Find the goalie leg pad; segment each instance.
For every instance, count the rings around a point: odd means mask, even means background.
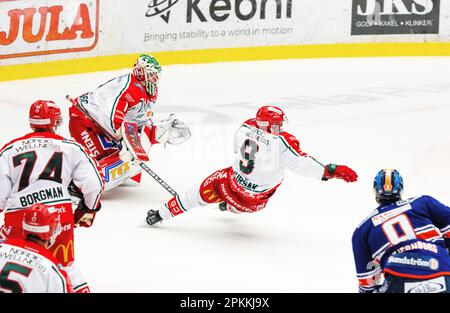
[[[139,174],[143,169],[139,166],[134,164],[130,161],[126,162],[122,161],[119,155],[119,151],[115,151],[114,153],[98,161],[101,169],[103,173],[105,184],[105,191],[110,190],[118,186],[123,183],[130,178],[134,177]]]

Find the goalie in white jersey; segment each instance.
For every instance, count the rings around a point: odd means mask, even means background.
[[[180,214],[193,208],[213,203],[220,203],[219,208],[223,211],[227,210],[234,213],[252,213],[263,209],[272,195],[281,184],[285,174],[285,170],[289,170],[303,176],[324,180],[335,178],[342,179],[349,183],[357,180],[357,174],[348,166],[332,164],[324,165],[312,157],[301,151],[299,142],[295,136],[283,131],[284,113],[279,107],[265,106],[259,109],[255,118],[245,121],[235,134],[235,148],[236,158],[233,166],[215,172],[204,180],[201,185],[175,196],[162,206],[159,211],[149,210],[146,222],[151,225]]]
[[[41,204],[35,204],[25,211],[22,224],[23,228],[23,239],[14,239],[0,240],[0,292],[17,293],[68,293],[72,292],[72,286],[67,275],[49,249],[54,243],[61,230],[60,216],[57,208]]]
[[[157,100],[158,94],[158,84],[161,71],[161,66],[155,58],[149,55],[141,55],[134,64],[133,70],[129,73],[112,79],[101,85],[95,90],[82,95],[73,100],[70,115],[69,129],[72,137],[86,148],[97,160],[103,172],[105,180],[105,189],[109,190],[121,184],[131,178],[136,182],[140,182],[141,167],[131,162],[132,154],[128,151],[133,147],[128,147],[123,140],[123,122],[132,122],[137,124],[141,144],[147,154],[153,144],[180,144],[190,138],[190,132],[188,128],[182,121],[171,116],[166,119],[158,121],[153,118],[153,107]]]
[[[61,263],[69,274],[74,285],[75,292],[87,292],[89,288],[75,266],[74,243],[74,226],[80,226],[89,227],[92,223],[96,213],[101,208],[100,201],[104,186],[103,180],[95,160],[91,158],[82,146],[74,141],[65,139],[56,134],[57,127],[61,125],[62,121],[60,109],[53,102],[40,100],[31,105],[29,115],[30,126],[33,132],[11,141],[0,150],[0,210],[5,210],[4,217],[4,224],[0,230],[0,237],[7,238],[22,238],[22,218],[28,208],[36,203],[50,204],[56,207],[61,215],[62,232],[51,249],[52,253]],[[80,190],[80,197],[84,199],[79,203],[78,207],[73,213],[71,197],[67,189],[70,184]]]

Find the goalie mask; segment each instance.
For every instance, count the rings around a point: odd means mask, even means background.
[[[153,56],[144,54],[139,57],[135,63],[133,70],[133,74],[139,81],[143,83],[146,88],[147,93],[151,95],[155,95],[159,78],[161,71],[161,67],[159,63]]]
[[[262,130],[272,134],[279,135],[283,130],[283,125],[287,122],[287,118],[284,113],[280,108],[273,106],[262,106],[258,111],[256,115],[256,121],[258,128]]]

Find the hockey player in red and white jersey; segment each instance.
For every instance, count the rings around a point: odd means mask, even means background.
[[[153,108],[158,96],[158,84],[161,71],[161,66],[155,58],[149,55],[141,55],[135,63],[132,72],[112,79],[100,86],[95,90],[82,95],[71,102],[69,128],[71,135],[75,140],[85,146],[98,161],[103,171],[107,190],[114,188],[130,178],[139,183],[141,168],[131,162],[132,156],[129,150],[133,147],[128,147],[122,139],[123,135],[122,126],[125,121],[137,123],[140,136],[141,145],[148,154],[152,145],[159,143],[179,144],[187,140],[190,136],[190,132],[186,125],[178,119],[172,117],[159,121],[153,120]]]
[[[159,211],[149,210],[147,217],[147,223],[151,225],[183,213],[195,207],[203,206],[213,203],[219,203],[219,208],[223,211],[227,210],[233,213],[252,213],[263,209],[282,182],[285,174],[285,170],[289,170],[303,176],[311,177],[321,180],[326,180],[334,178],[342,179],[349,183],[357,180],[357,174],[348,166],[332,164],[324,165],[302,151],[298,140],[295,136],[283,131],[283,123],[286,118],[284,113],[280,108],[272,106],[263,106],[258,111],[255,118],[246,120],[237,131],[235,137],[235,150],[236,156],[233,166],[215,172],[204,180],[199,187],[197,186],[181,194],[175,196],[163,205]]]
[[[29,115],[29,121],[33,132],[29,133],[6,144],[0,151],[0,210],[4,210],[4,223],[0,230],[0,236],[4,238],[21,238],[23,230],[22,225],[22,218],[28,208],[35,203],[51,204],[57,209],[61,216],[62,231],[51,248],[52,253],[62,264],[73,282],[75,292],[86,292],[90,290],[75,264],[74,245],[74,227],[78,226],[89,227],[92,223],[96,213],[101,208],[100,201],[104,186],[103,180],[96,161],[92,159],[82,146],[74,141],[65,139],[55,133],[62,122],[61,112],[58,106],[52,102],[39,100],[31,105]],[[73,212],[71,197],[68,190],[69,184],[79,190],[82,200]]]
[[[23,238],[19,239],[12,239],[0,240],[0,292],[23,293],[72,293],[72,286],[67,274],[61,267],[58,260],[54,257],[49,249],[54,243],[56,238],[61,232],[60,215],[56,207],[49,206],[42,204],[35,204],[25,211],[22,224],[23,228]]]

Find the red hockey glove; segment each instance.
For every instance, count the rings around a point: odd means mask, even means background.
[[[358,175],[350,168],[344,165],[329,164],[325,166],[324,178],[327,179],[335,178],[344,180],[347,182],[353,182],[357,180]]]
[[[96,210],[89,210],[85,205],[83,201],[80,201],[80,203],[77,209],[75,209],[74,214],[74,224],[76,228],[77,226],[84,227],[88,227],[92,226],[96,213],[100,210],[101,206],[101,204],[99,204]]]

